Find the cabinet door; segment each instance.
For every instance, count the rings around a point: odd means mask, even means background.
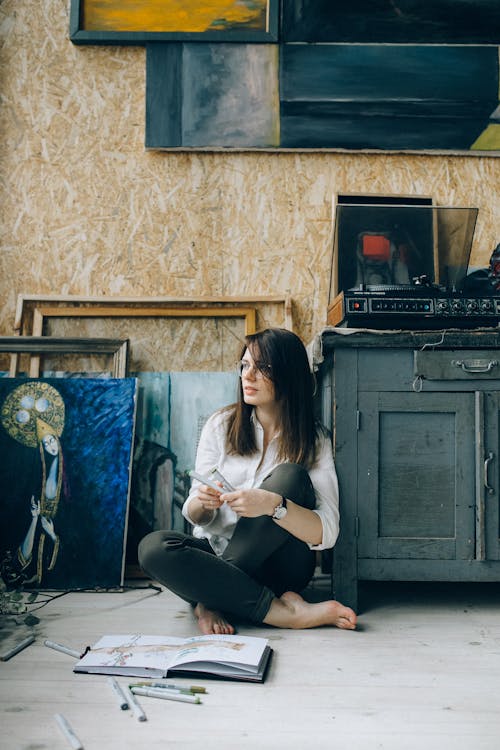
[[[485,428],[484,454],[478,457],[480,474],[479,488],[478,493],[483,503],[483,513],[479,515],[479,525],[484,517],[483,533],[485,540],[485,558],[491,560],[500,560],[500,496],[499,492],[500,482],[500,393],[485,393],[485,411],[486,415]]]
[[[363,558],[422,559],[473,559],[475,546],[474,393],[372,393],[359,393],[358,492],[359,536],[358,543],[358,557]]]

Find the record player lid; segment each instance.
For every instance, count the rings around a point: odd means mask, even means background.
[[[467,273],[478,212],[478,208],[425,205],[377,204],[343,203],[336,206],[335,233],[336,271],[339,291],[353,289],[360,286],[373,287],[414,287],[414,278],[425,278],[429,284],[452,291],[460,290]],[[385,238],[390,242],[391,250],[389,254],[375,253],[370,250],[374,247],[382,247],[382,242],[375,240],[377,236]]]

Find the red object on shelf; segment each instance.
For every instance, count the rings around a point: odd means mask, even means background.
[[[384,235],[373,235],[365,234],[362,238],[362,253],[364,257],[373,261],[388,262],[390,259],[390,248],[391,250],[390,240]]]

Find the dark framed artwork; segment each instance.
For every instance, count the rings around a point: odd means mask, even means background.
[[[329,148],[363,150],[433,151],[487,149],[483,134],[494,120],[500,122],[498,108],[499,65],[498,48],[487,46],[363,44],[297,44],[282,45],[280,64],[280,146],[286,148]],[[500,135],[497,131],[496,148],[500,148]]]
[[[495,0],[378,0],[321,0],[283,0],[282,22],[280,40],[284,42],[330,43],[453,44],[485,44],[498,45],[500,41],[500,3]]]
[[[176,41],[237,41],[254,42],[275,41],[277,37],[279,0],[144,0],[138,3],[134,0],[71,0],[70,38],[76,44],[142,44],[146,42],[171,40]]]
[[[132,378],[108,379],[64,378],[29,379],[23,378],[0,378],[0,484],[2,491],[0,506],[0,552],[1,574],[6,584],[53,590],[115,588],[123,584],[133,437],[136,407],[136,380]]]

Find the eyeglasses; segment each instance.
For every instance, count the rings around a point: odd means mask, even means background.
[[[272,379],[272,366],[261,361],[256,361],[252,363],[246,360],[240,360],[237,365],[237,371],[239,376],[248,375],[252,368],[255,372],[255,377],[263,377],[268,379]]]

